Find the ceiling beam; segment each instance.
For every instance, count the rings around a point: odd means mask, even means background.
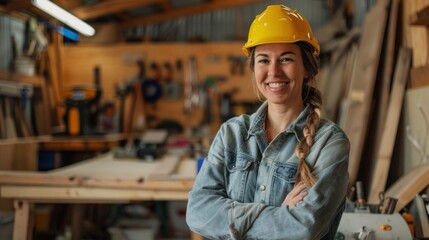
[[[4,9],[11,13],[17,14],[23,16],[25,16],[24,19],[28,19],[30,17],[41,17],[45,19],[50,19],[51,17],[44,12],[32,5],[30,0],[26,1],[14,0],[12,0],[8,2]]]
[[[7,7],[0,6],[0,13],[16,18],[21,20],[26,21],[28,18],[28,16],[23,15],[22,12],[20,12],[6,8]]]
[[[119,13],[125,10],[130,9],[138,8],[155,4],[164,4],[166,0],[107,0],[93,5],[87,6],[78,7],[72,10],[71,9],[71,13],[83,20],[93,19],[99,17],[112,14]]]
[[[120,27],[125,28],[136,26],[156,23],[165,21],[181,17],[188,16],[195,14],[206,12],[220,9],[233,7],[246,4],[253,3],[261,1],[262,0],[218,0],[216,1],[212,1],[208,3],[195,4],[187,7],[183,7],[160,13],[156,14],[152,14],[149,16],[134,18],[128,21],[121,24]]]
[[[32,5],[30,1],[26,1],[10,0],[6,5],[6,9],[10,11],[17,10],[27,9],[32,7]]]
[[[163,2],[158,4],[162,7],[163,11],[168,11],[173,10],[173,6],[172,8],[170,1],[166,0],[163,0],[165,1],[161,1]]]
[[[51,0],[51,1],[56,3],[58,5],[65,9],[72,9],[77,7],[81,5],[81,0]]]

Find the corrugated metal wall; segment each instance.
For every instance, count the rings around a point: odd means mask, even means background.
[[[257,3],[239,7],[215,11],[196,15],[182,18],[169,22],[157,24],[152,24],[142,27],[138,27],[127,30],[123,33],[128,37],[147,37],[155,41],[187,41],[193,39],[202,39],[206,41],[219,41],[246,40],[248,29],[255,16],[264,10],[267,5],[276,4],[283,4],[296,9],[305,16],[313,28],[317,28],[324,24],[328,19],[328,11],[325,0],[292,0],[288,1],[282,0],[269,0],[262,3]]]

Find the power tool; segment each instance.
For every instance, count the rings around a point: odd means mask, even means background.
[[[65,93],[65,100],[66,110],[64,116],[64,120],[66,129],[65,134],[73,136],[92,135],[100,135],[105,133],[98,130],[97,127],[98,114],[100,110],[99,103],[102,93],[100,83],[100,69],[97,65],[94,69],[94,73],[95,85],[83,85],[70,87]]]

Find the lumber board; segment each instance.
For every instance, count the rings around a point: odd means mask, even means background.
[[[369,170],[366,177],[369,178],[368,186],[372,185],[371,181],[377,181],[374,177],[374,171],[378,156],[378,150],[380,149],[383,135],[385,128],[387,110],[388,109],[391,85],[393,81],[394,61],[397,57],[398,52],[395,47],[397,42],[396,40],[396,36],[398,25],[398,17],[400,0],[392,0],[388,20],[388,26],[386,31],[384,47],[383,47],[381,64],[379,78],[381,81],[376,85],[376,89],[374,91],[374,114],[370,128],[368,137],[369,141],[366,145],[365,154],[367,156],[362,164],[365,164]]]
[[[388,189],[385,193],[385,197],[390,197],[398,199],[395,209],[396,212],[398,212],[408,205],[416,195],[426,188],[429,184],[429,164],[423,164],[415,167],[409,171],[401,177],[391,186]]]
[[[105,188],[72,187],[58,187],[36,186],[2,186],[0,194],[4,198],[29,199],[33,201],[42,202],[53,200],[57,203],[59,203],[63,201],[69,203],[74,201],[77,202],[92,202],[96,203],[103,202],[124,202],[144,200],[188,200],[188,191],[156,190],[143,190],[127,189]]]
[[[30,76],[22,74],[19,74],[7,71],[1,70],[0,71],[0,79],[3,80],[15,82],[19,82],[31,84],[37,87],[41,85],[44,80],[45,79],[41,76]]]
[[[16,121],[18,126],[20,126],[17,128],[21,128],[22,136],[23,137],[29,137],[34,136],[33,130],[29,121],[29,120],[23,111],[23,110],[19,102],[14,101],[13,108],[14,108],[15,118]]]
[[[141,88],[141,83],[134,85],[134,107],[132,108],[133,118],[132,116],[132,121],[130,125],[130,134],[137,132],[141,132],[144,130],[145,122],[146,122],[144,109],[145,103],[142,93]]]
[[[158,164],[155,168],[149,175],[152,178],[158,178],[167,177],[171,175],[176,169],[178,166],[180,159],[177,157],[170,158],[172,157],[165,159]]]
[[[88,161],[83,161],[82,164],[75,164],[56,170],[52,171],[51,174],[60,175],[67,174],[71,174],[81,176],[103,177],[120,178],[133,178],[137,179],[142,177],[142,176],[146,177],[157,169],[159,166],[164,164],[164,161],[169,162],[179,158],[178,156],[170,155],[166,155],[161,159],[157,159],[151,162],[142,161],[142,160],[134,158],[114,158],[113,154],[109,153],[100,158],[93,159]]]
[[[358,176],[363,147],[365,141],[371,106],[373,93],[378,69],[387,18],[387,11],[385,1],[377,1],[377,3],[370,9],[365,18],[361,36],[359,50],[357,54],[356,65],[352,77],[348,94],[347,106],[342,117],[342,127],[348,136],[351,144],[351,149],[349,161],[349,166],[350,186],[353,186]]]
[[[49,77],[48,86],[51,90],[52,91],[52,95],[51,104],[53,104],[53,106],[57,106],[61,101],[61,91],[64,89],[60,89],[58,85],[59,79],[59,74],[60,74],[58,69],[60,69],[59,63],[57,61],[58,56],[57,55],[57,50],[55,47],[51,46],[47,48],[47,50],[49,58],[49,66],[50,64],[49,73]]]
[[[79,177],[74,175],[65,176],[61,176],[51,175],[41,172],[42,173],[36,173],[24,171],[8,171],[2,170],[4,171],[0,171],[0,184],[5,184],[22,185],[31,183],[35,185],[50,185],[57,186],[78,185]]]
[[[61,104],[63,100],[64,86],[65,77],[63,70],[65,66],[62,58],[63,54],[63,38],[59,33],[53,32],[52,35],[53,42],[53,46],[48,46],[47,50],[49,67],[49,76],[47,80],[47,86],[53,97],[50,99],[51,107],[53,107],[53,112],[57,114],[54,118],[54,124],[57,126],[64,126],[62,117],[63,113],[63,109],[61,108]]]
[[[30,211],[33,207],[33,204],[32,204],[27,201],[15,201],[14,204],[15,209],[14,228],[14,233],[13,240],[27,239],[28,233],[29,233],[31,228]]]
[[[332,45],[330,45],[336,37],[347,32],[347,26],[345,18],[343,15],[345,6],[344,5],[339,8],[331,19],[325,24],[319,28],[315,29],[314,28],[314,33],[318,41],[321,46],[321,48],[329,52],[330,46]]]
[[[50,136],[43,136],[39,138],[40,149],[48,151],[106,151],[118,146],[120,142],[126,139],[124,134],[119,133],[117,134],[112,134],[97,136],[82,136],[78,137],[56,136],[54,137]]]
[[[11,109],[11,103],[9,97],[5,97],[4,101],[5,109],[4,108],[5,114],[5,118],[4,120],[6,133],[5,134],[6,138],[16,138],[17,136],[17,134],[14,121],[12,116]]]
[[[344,84],[343,77],[347,60],[347,55],[342,55],[338,60],[336,64],[331,64],[327,67],[328,69],[326,76],[324,87],[325,88],[321,90],[326,94],[323,94],[323,100],[324,104],[323,105],[324,113],[325,117],[333,121],[336,121],[337,113],[338,113],[339,101],[344,95]]]
[[[337,64],[337,63],[341,57],[342,58],[344,54],[346,54],[352,44],[353,45],[358,40],[361,33],[361,28],[359,27],[354,27],[344,36],[340,38],[336,39],[333,40],[326,44],[326,46],[323,46],[323,50],[326,52],[332,53],[330,59],[330,64],[333,65]]]
[[[179,157],[169,155],[153,162],[147,162],[137,159],[114,159],[112,154],[107,154],[100,157],[70,165],[62,168],[40,173],[17,171],[0,171],[0,185],[26,185],[43,186],[86,187],[113,188],[165,190],[190,190],[193,184],[196,173],[196,165],[194,160],[180,160]]]
[[[360,175],[361,180],[367,182],[369,187],[371,184],[371,178],[374,173],[375,166],[377,161],[378,155],[382,140],[386,119],[386,115],[389,103],[390,90],[393,79],[393,66],[396,60],[398,51],[396,47],[396,43],[398,23],[398,17],[400,0],[391,0],[390,13],[389,12],[387,27],[381,54],[380,65],[377,75],[377,81],[375,85],[373,97],[373,104],[370,117],[371,124],[368,126],[366,139],[363,152],[360,165],[365,166],[365,170],[361,167],[359,169],[364,171]],[[369,196],[369,191],[367,193]]]
[[[379,193],[384,192],[386,185],[394,146],[400,118],[406,84],[410,67],[412,54],[411,49],[402,47],[400,50],[398,59],[396,65],[391,95],[387,112],[386,121],[384,125],[384,129],[380,145],[377,156],[374,172],[372,176],[372,179],[368,201],[370,203],[377,203],[379,200]]]
[[[350,88],[351,81],[351,77],[355,68],[356,60],[358,49],[357,43],[353,43],[351,46],[350,50],[347,55],[347,61],[345,67],[343,78],[345,92],[343,97],[347,95],[349,93],[347,92]],[[340,121],[341,120],[337,121],[340,122]]]
[[[52,132],[51,128],[52,124],[51,122],[52,118],[52,112],[48,109],[50,109],[51,104],[47,87],[46,80],[45,78],[41,81],[40,86],[41,98],[39,99],[34,99],[33,103],[34,109],[34,118],[36,129],[37,136],[38,135],[44,135],[51,134]]]

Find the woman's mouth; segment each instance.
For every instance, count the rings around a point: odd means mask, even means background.
[[[271,82],[273,83],[268,83],[268,86],[273,89],[280,88],[285,86],[289,83],[287,82]]]

